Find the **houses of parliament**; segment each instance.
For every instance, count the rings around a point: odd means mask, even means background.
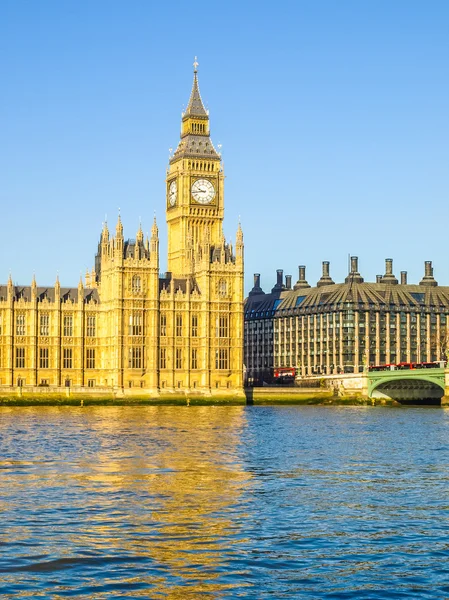
[[[74,288],[61,287],[57,278],[54,287],[39,287],[34,278],[30,286],[14,285],[10,274],[7,284],[0,286],[0,389],[72,388],[94,393],[100,388],[120,395],[167,396],[175,394],[195,394],[207,396],[243,396],[243,288],[244,254],[243,234],[239,223],[234,247],[226,241],[223,232],[224,204],[224,175],[222,161],[210,138],[209,115],[201,99],[195,60],[191,96],[182,117],[180,141],[169,161],[166,180],[166,218],[168,230],[167,273],[160,275],[158,227],[155,220],[148,240],[140,227],[134,239],[125,239],[120,215],[113,232],[104,223],[92,272]]]

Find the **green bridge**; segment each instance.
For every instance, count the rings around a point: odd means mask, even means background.
[[[445,368],[419,368],[417,369],[401,369],[381,371],[370,371],[367,373],[368,393],[368,398],[390,398],[402,402],[427,401],[430,403],[438,403],[444,396],[446,387],[445,382]]]

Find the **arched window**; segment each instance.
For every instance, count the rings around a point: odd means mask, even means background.
[[[191,326],[192,324],[191,331],[191,337],[198,337],[198,316],[196,315],[192,315]]]
[[[216,337],[221,338],[227,338],[229,334],[229,323],[228,316],[226,315],[221,315],[216,317]]]
[[[227,294],[227,282],[223,279],[219,281],[218,288],[218,295],[222,297],[225,297]]]
[[[167,334],[167,319],[165,314],[161,314],[160,319],[160,332],[161,336],[166,336]]]
[[[181,337],[182,335],[182,315],[177,315],[176,318],[176,335],[177,337]]]
[[[135,292],[140,292],[141,290],[141,280],[140,276],[136,275],[134,275],[132,279],[132,291]]]

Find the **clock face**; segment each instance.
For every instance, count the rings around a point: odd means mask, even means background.
[[[213,184],[209,180],[203,179],[197,179],[193,184],[191,189],[192,195],[195,201],[201,204],[207,204],[211,202],[215,196],[215,190]]]
[[[177,194],[177,185],[176,180],[174,180],[170,183],[169,188],[168,197],[170,206],[174,206],[176,204]]]

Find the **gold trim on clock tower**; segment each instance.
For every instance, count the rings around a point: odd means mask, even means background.
[[[210,245],[221,244],[224,213],[224,174],[220,155],[215,149],[210,137],[209,114],[205,108],[200,95],[197,70],[198,64],[195,59],[193,84],[188,106],[182,116],[181,137],[178,146],[170,160],[167,175],[167,212],[168,234],[168,271],[175,275],[184,274],[187,267],[189,245],[197,246],[207,240]],[[170,201],[170,187],[175,182],[177,190],[176,202]],[[210,193],[212,185],[214,193]]]

